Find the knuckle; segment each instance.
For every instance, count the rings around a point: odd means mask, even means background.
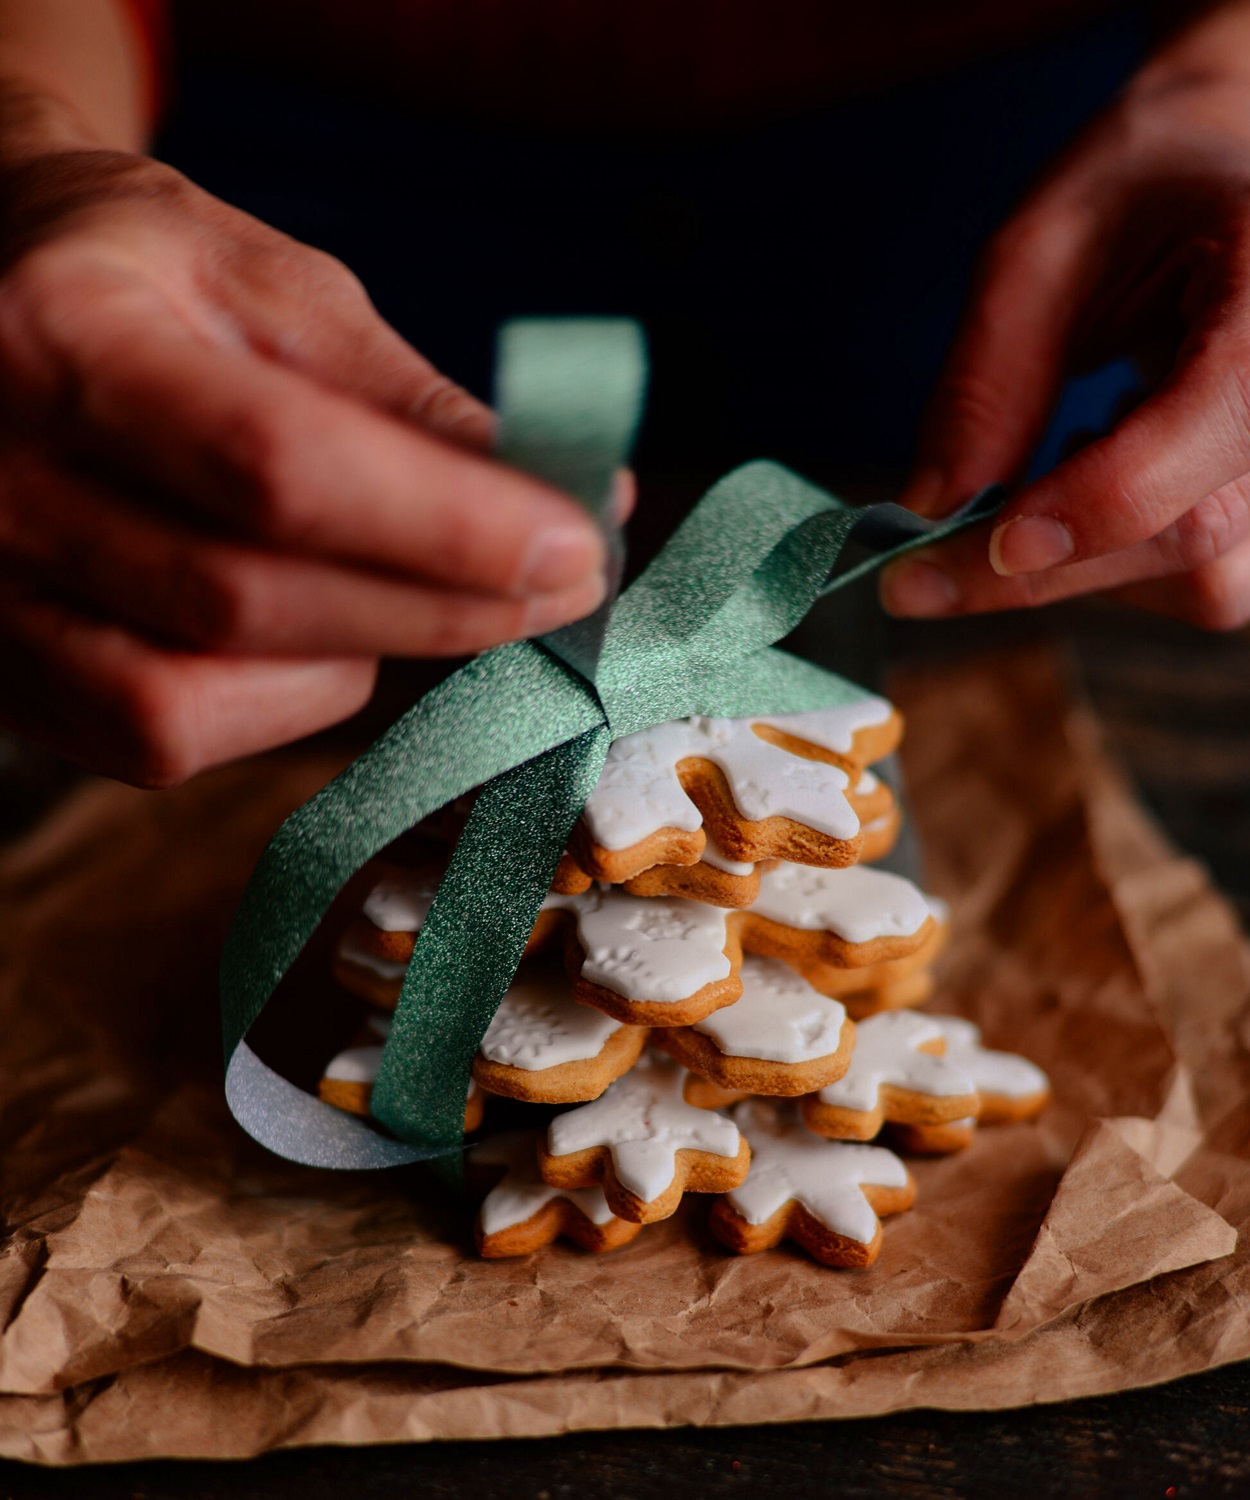
[[[289,542],[300,541],[304,523],[302,501],[304,474],[301,456],[308,438],[299,420],[283,408],[273,406],[235,409],[216,432],[216,446],[235,494],[236,516],[248,529],[270,541]]]
[[[1226,497],[1217,493],[1200,501],[1174,523],[1170,539],[1173,565],[1182,571],[1199,570],[1219,560],[1245,533],[1248,519],[1245,504],[1234,497]]]
[[[949,425],[975,430],[993,427],[999,420],[1009,404],[1009,394],[997,380],[983,371],[965,368],[951,370],[944,378],[940,398],[941,421]]]
[[[1235,631],[1250,622],[1250,580],[1242,570],[1233,568],[1225,558],[1192,570],[1188,577],[1188,599],[1187,618],[1199,627],[1214,632]]]
[[[131,784],[150,789],[165,789],[181,784],[202,769],[189,728],[189,705],[186,692],[173,670],[149,661],[124,671],[112,685],[112,708],[117,727],[119,746],[119,774]]]
[[[189,556],[173,574],[173,610],[178,636],[201,648],[227,652],[241,649],[253,643],[263,632],[262,603],[252,571],[239,557],[209,555]]]
[[[432,656],[447,657],[465,655],[524,635],[525,607],[523,602],[501,602],[478,608],[468,608],[462,603],[451,597],[438,603],[425,629],[422,650]]]
[[[1049,204],[1022,211],[1000,228],[988,243],[980,264],[980,280],[985,284],[1006,278],[1017,279],[1023,274],[1045,273],[1062,262],[1071,243],[1080,230],[1082,217],[1074,206],[1064,207]]]
[[[459,430],[475,428],[483,421],[485,414],[481,405],[461,387],[447,377],[435,374],[423,384],[410,404],[406,414],[408,419],[422,426],[446,435]]]

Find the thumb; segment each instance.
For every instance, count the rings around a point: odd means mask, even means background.
[[[1018,479],[1043,432],[1063,378],[1066,355],[1076,318],[1086,295],[1088,235],[1083,220],[1070,212],[1033,208],[1000,231],[983,258],[963,319],[923,418],[915,463],[901,502],[923,516],[943,516],[986,485]]]

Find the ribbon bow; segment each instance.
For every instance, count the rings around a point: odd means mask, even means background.
[[[513,643],[486,652],[426,695],[353,764],[283,823],[259,861],[235,915],[223,954],[221,982],[228,1099],[236,1117],[253,1136],[287,1158],[317,1166],[373,1169],[459,1152],[471,1060],[512,978],[571,831],[615,738],[689,714],[734,717],[808,711],[853,702],[866,694],[847,680],[772,646],[796,626],[815,601],[892,557],[950,534],[989,513],[1000,497],[987,490],[943,523],[927,523],[894,505],[851,507],[778,464],[754,461],[732,472],[707,492],[642,577],[588,620],[538,640]],[[396,1140],[302,1092],[262,1063],[244,1037],[347,880],[392,839],[444,805],[481,786],[414,949],[372,1095],[371,1111]],[[501,457],[575,494],[605,526],[613,477],[627,457],[641,405],[646,370],[640,331],[630,321],[562,320],[513,322],[502,332],[500,354]],[[830,582],[831,572],[852,536],[876,553]]]

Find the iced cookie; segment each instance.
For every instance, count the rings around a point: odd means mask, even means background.
[[[615,887],[594,887],[576,896],[548,895],[529,942],[530,953],[561,940],[576,999],[633,1026],[687,1026],[734,1002],[742,991],[738,971],[744,949],[784,958],[824,994],[835,998],[872,991],[860,1008],[865,1014],[886,1004],[916,1003],[895,987],[921,973],[944,939],[945,928],[935,905],[903,878],[868,869],[826,870],[780,865],[760,876],[761,894],[751,909],[727,910],[679,898],[641,898]],[[379,1003],[395,1004],[417,931],[380,931],[378,921],[423,921],[430,897],[419,887],[407,903],[391,881],[383,898],[367,900],[365,913],[347,928],[338,947],[335,971],[343,985]]]
[[[738,1105],[731,1115],[751,1145],[752,1161],[745,1182],[715,1203],[709,1224],[716,1237],[737,1253],[756,1253],[791,1238],[822,1264],[843,1267],[866,1267],[877,1258],[882,1237],[881,1218],[912,1206],[915,1187],[902,1161],[883,1147],[824,1140],[808,1132],[792,1108],[754,1100]]]
[[[1049,1081],[1044,1071],[1027,1059],[1010,1053],[983,1048],[979,1028],[967,1019],[944,1016],[929,1017],[946,1042],[945,1060],[963,1071],[975,1083],[979,1107],[974,1116],[945,1125],[898,1125],[891,1131],[900,1148],[920,1154],[944,1154],[965,1148],[972,1141],[976,1127],[1033,1119],[1045,1106],[1049,1097]]]
[[[761,876],[759,893],[749,910],[749,950],[784,959],[792,965],[824,966],[830,968],[861,969],[912,955],[929,947],[946,914],[905,877],[864,865],[841,869],[822,869],[781,862]]]
[[[890,752],[901,734],[901,721],[887,702],[868,696],[849,706],[810,713],[748,719],[688,718],[656,726],[616,740],[611,747],[598,784],[587,800],[568,850],[577,865],[592,878],[619,884],[659,864],[695,864],[706,846],[705,827],[728,859],[747,863],[776,857],[835,868],[855,863],[862,845],[860,822],[849,795],[868,760]]]
[[[759,893],[761,875],[776,866],[777,860],[755,862],[731,859],[718,845],[713,835],[705,828],[707,840],[699,860],[692,865],[660,864],[622,882],[625,891],[644,897],[679,896],[724,908],[744,908],[753,904]],[[880,858],[893,846],[900,820],[891,790],[869,771],[864,771],[848,797],[865,836],[859,859]]]
[[[579,896],[546,898],[531,939],[532,952],[561,937],[576,999],[630,1025],[686,1025],[736,1000],[742,989],[738,974],[742,955],[739,934],[730,912],[679,898],[646,900],[612,887],[595,887]]]
[[[691,1106],[682,1099],[683,1071],[668,1061],[646,1057],[595,1101],[555,1116],[539,1149],[539,1169],[544,1180],[553,1186],[572,1188],[602,1185],[609,1207],[617,1216],[636,1223],[649,1223],[672,1215],[685,1192],[722,1192],[744,1181],[750,1159],[749,1148],[735,1125],[726,1117]]]
[[[935,983],[932,973],[926,968],[916,969],[914,959],[898,960],[892,965],[880,965],[879,970],[888,971],[893,967],[914,970],[897,978],[888,977],[874,988],[844,991],[840,997],[853,1021],[857,1023],[883,1011],[915,1007],[923,1004],[933,994]]]
[[[594,1099],[636,1063],[648,1035],[647,1028],[626,1025],[573,999],[569,980],[561,968],[545,964],[524,966],[513,981],[483,1038],[473,1064],[473,1077],[490,1093],[534,1103],[568,1103]]]
[[[842,1076],[851,1063],[855,1029],[841,1003],[821,995],[782,962],[748,955],[741,965],[742,997],[690,1027],[658,1028],[652,1034],[653,1040],[692,1073],[732,1093],[796,1096],[807,1094]],[[684,1087],[686,1102],[696,1102]]]
[[[563,1236],[589,1251],[600,1253],[625,1245],[641,1232],[642,1225],[615,1217],[600,1187],[564,1189],[545,1184],[538,1171],[536,1154],[539,1132],[519,1131],[496,1136],[474,1146],[467,1155],[470,1173],[495,1179],[480,1208],[475,1229],[477,1248],[483,1258],[504,1258],[528,1254]]]
[[[443,869],[435,864],[405,867],[378,864],[378,875],[363,904],[360,916],[347,927],[337,945],[333,962],[334,977],[350,991],[378,1005],[392,1009],[398,1000],[417,932],[423,924],[436,893]]]
[[[754,862],[729,859],[709,835],[699,860],[691,865],[657,865],[622,883],[624,889],[631,894],[644,898],[676,896],[723,908],[741,908],[749,906],[758,895],[760,874],[773,865],[774,861]]]
[[[372,1091],[380,1064],[383,1047],[391,1026],[390,1017],[370,1017],[351,1045],[336,1055],[327,1065],[318,1085],[318,1097],[324,1102],[342,1110],[365,1117],[369,1116]],[[480,1128],[484,1116],[485,1092],[476,1082],[471,1082],[466,1102],[464,1129],[469,1132]]]
[[[887,1125],[885,1134],[891,1146],[907,1155],[928,1156],[949,1155],[967,1149],[975,1137],[977,1122],[975,1115],[964,1119],[936,1125],[915,1125],[899,1124]]]
[[[820,1135],[838,1139],[869,1140],[878,1134],[884,1121],[913,1125],[939,1125],[977,1114],[978,1097],[974,1081],[959,1065],[941,1054],[945,1045],[944,1034],[933,1018],[908,1011],[891,1011],[859,1023],[851,1063],[843,1077],[802,1100],[803,1117],[808,1127]]]
[[[863,837],[859,861],[862,865],[885,859],[894,848],[903,824],[902,811],[896,804],[889,812],[863,823],[861,829]]]

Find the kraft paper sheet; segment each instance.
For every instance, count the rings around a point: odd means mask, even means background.
[[[700,1199],[607,1258],[559,1245],[518,1262],[474,1260],[467,1213],[418,1166],[389,1174],[332,1174],[271,1158],[233,1123],[221,1098],[215,973],[223,932],[251,865],[280,819],[340,768],[323,754],[293,751],[222,771],[169,794],[88,782],[27,838],[0,853],[0,1105],[4,1236],[0,1265],[0,1453],[53,1464],[167,1455],[241,1457],[289,1445],[553,1434],[577,1429],[818,1419],[918,1407],[1000,1408],[1156,1382],[1250,1355],[1250,1147],[1250,954],[1232,913],[1196,864],[1175,854],[1131,799],[1049,654],[1030,650],[929,670],[892,686],[909,722],[903,761],[931,888],[953,902],[955,931],[935,1006],[975,1017],[991,1043],[1027,1053],[1051,1072],[1056,1098],[1039,1124],[986,1130],[962,1156],[914,1163],[918,1206],[887,1225],[881,1259],[866,1272],[830,1272],[789,1248],[737,1259],[710,1240]],[[354,1022],[322,975],[325,933],[290,978],[274,1019],[308,1047],[307,1076]]]

